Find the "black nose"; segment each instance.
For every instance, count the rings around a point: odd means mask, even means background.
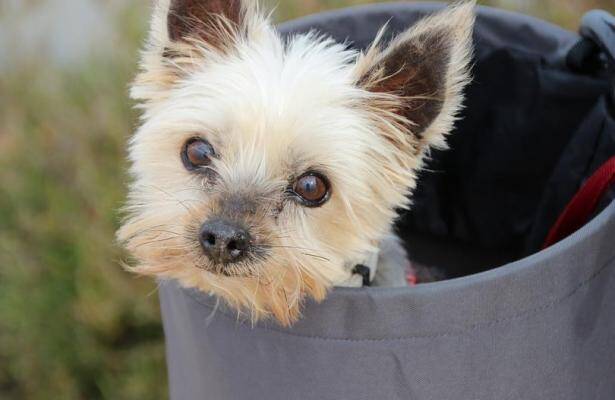
[[[208,258],[213,262],[219,264],[231,264],[239,261],[246,256],[250,243],[250,237],[247,231],[237,224],[233,222],[221,219],[209,220],[201,227],[200,236],[200,242],[203,249]]]

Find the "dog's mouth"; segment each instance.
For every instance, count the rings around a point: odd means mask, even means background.
[[[245,262],[240,264],[214,264],[208,263],[202,264],[196,263],[195,267],[200,270],[219,276],[229,278],[258,278],[260,267],[256,263],[248,265]]]

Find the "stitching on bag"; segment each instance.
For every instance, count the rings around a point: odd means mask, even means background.
[[[508,317],[485,322],[481,322],[470,325],[464,329],[433,334],[415,335],[387,338],[343,338],[329,337],[314,335],[306,335],[284,331],[270,327],[256,326],[251,329],[265,331],[292,337],[315,340],[338,342],[390,342],[440,338],[460,336],[481,329],[488,328],[501,323],[527,318],[533,316],[558,305],[573,297],[580,290],[588,285],[605,271],[615,264],[615,257],[613,257],[587,279],[576,286],[571,292],[560,298],[547,303],[543,305]],[[198,297],[196,293],[189,291],[188,293],[191,298],[203,306],[210,309],[215,309],[211,305],[204,302]],[[236,318],[220,310],[214,311],[229,319],[236,319]]]

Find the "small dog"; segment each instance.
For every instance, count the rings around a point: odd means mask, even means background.
[[[142,69],[130,92],[143,109],[142,123],[130,143],[131,172],[134,179],[126,208],[128,215],[117,235],[138,262],[132,269],[140,274],[177,279],[182,285],[219,296],[235,309],[248,312],[253,320],[272,316],[285,326],[297,321],[304,298],[323,299],[332,286],[361,286],[364,278],[354,273],[356,264],[363,264],[371,269],[370,279],[380,286],[405,286],[404,266],[407,258],[391,229],[399,209],[408,208],[417,173],[430,148],[443,148],[462,104],[464,87],[470,80],[468,64],[471,57],[474,1],[463,2],[424,19],[385,46],[381,45],[384,28],[370,49],[360,53],[313,32],[283,39],[253,0],[160,0],[156,7],[149,41],[142,57]]]

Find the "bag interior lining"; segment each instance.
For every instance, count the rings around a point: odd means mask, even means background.
[[[477,48],[473,82],[467,90],[466,108],[449,139],[450,150],[434,151],[420,176],[419,185],[413,196],[413,208],[402,215],[397,225],[397,231],[404,242],[412,260],[421,264],[439,268],[446,277],[452,278],[484,271],[524,257],[540,250],[547,233],[559,214],[586,178],[615,152],[615,129],[604,107],[608,86],[605,78],[578,75],[560,66],[549,65],[538,55],[510,48],[489,48],[485,46]]]

